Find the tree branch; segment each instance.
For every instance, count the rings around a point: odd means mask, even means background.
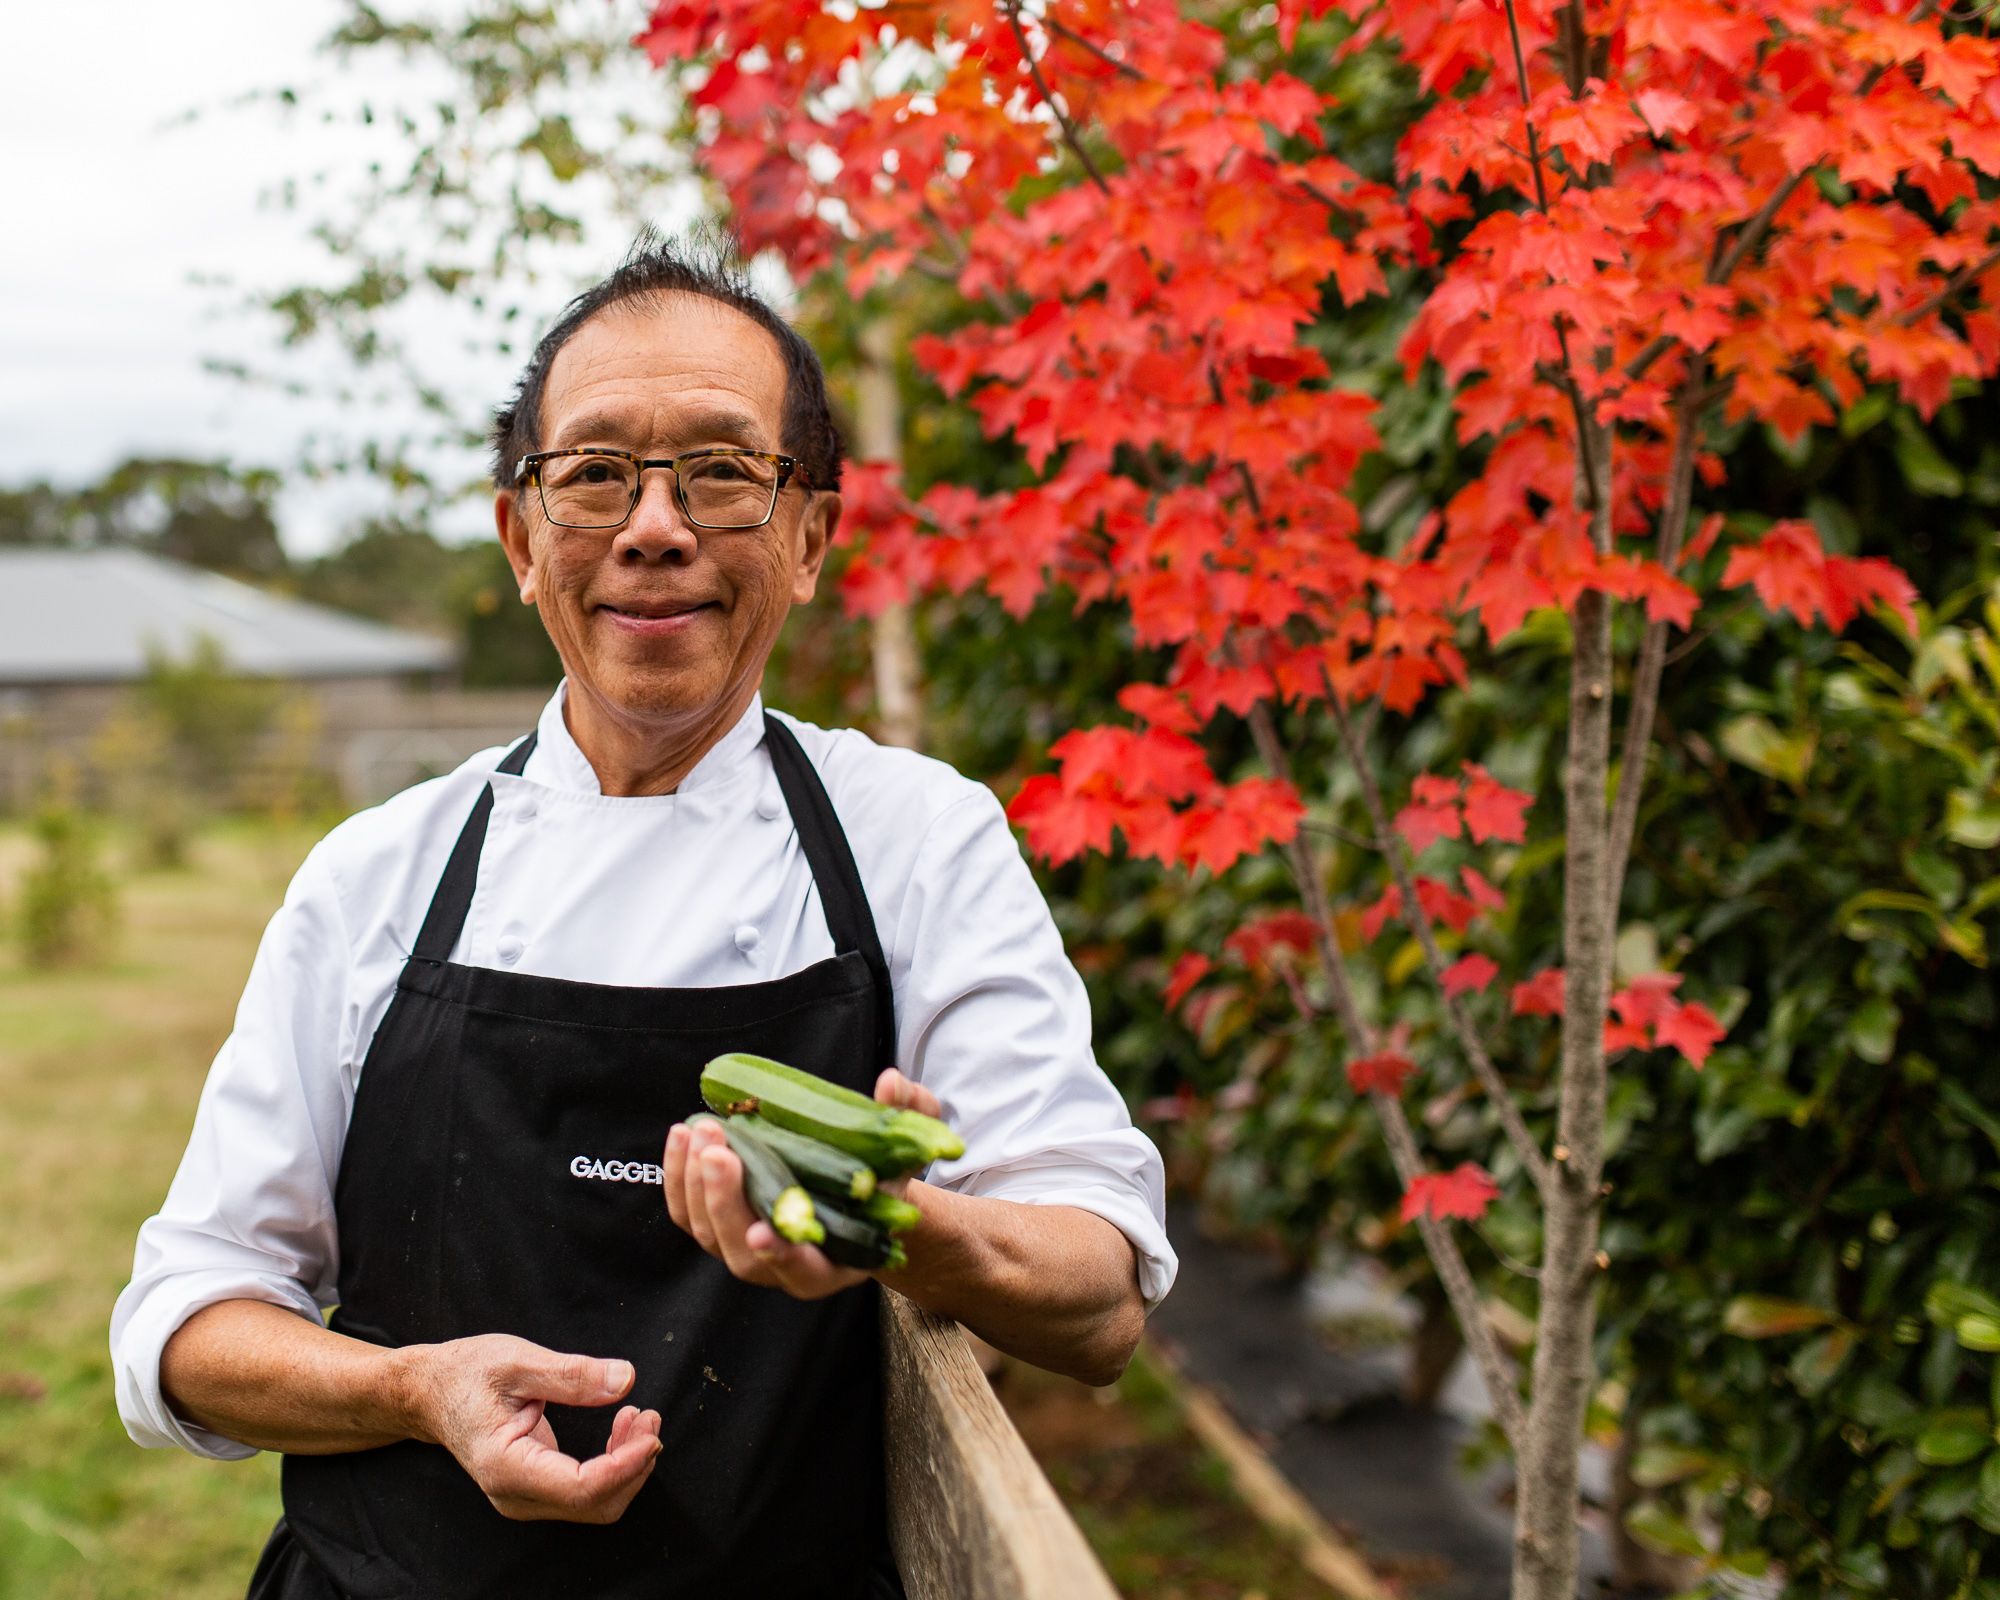
[[[1525,1420],[1515,1379],[1501,1352],[1455,1238],[1445,1224],[1426,1213],[1418,1218],[1420,1232],[1486,1387],[1496,1418],[1517,1452],[1525,1435]],[[1360,1013],[1333,925],[1324,885],[1304,839],[1297,837],[1283,849],[1306,912],[1314,926],[1316,950],[1335,1015],[1351,1052],[1373,1053],[1377,1040]],[[1401,1102],[1377,1090],[1369,1094],[1404,1189],[1426,1170]],[[1292,771],[1266,702],[1260,701],[1251,710],[1248,720],[1261,757],[1272,777],[1290,782]]]
[[[1514,0],[1506,0],[1505,7],[1517,73],[1517,82],[1524,113],[1531,103],[1524,56]],[[1524,117],[1532,169],[1535,183],[1538,209],[1546,215],[1548,206],[1537,134],[1531,122]]]
[[[1649,622],[1635,669],[1621,759],[1618,789],[1609,827],[1606,862],[1608,913],[1614,931],[1643,787],[1666,652],[1668,622]],[[1678,425],[1657,535],[1657,559],[1670,573],[1677,564],[1690,501],[1699,437],[1699,420],[1706,365],[1705,356],[1694,355],[1680,392]]]
[[[1376,836],[1375,845],[1388,862],[1402,901],[1401,912],[1417,939],[1458,1042],[1497,1113],[1506,1136],[1538,1191],[1545,1193],[1549,1180],[1549,1163],[1516,1108],[1511,1095],[1458,998],[1444,994],[1443,985],[1445,962],[1436,942],[1432,923],[1418,896],[1410,866],[1392,828],[1373,767],[1347,713],[1328,681],[1325,687],[1348,761],[1357,775]]]
[[[1977,263],[1963,267],[1949,279],[1943,287],[1915,308],[1900,314],[1898,321],[1902,327],[1912,326],[1937,309],[1963,288],[2000,263],[2000,249],[1995,249]]]
[[[1153,82],[1151,78],[1128,63],[1110,55],[1102,48],[1049,15],[1045,14],[1038,20],[1047,28],[1082,48],[1119,72],[1140,82]]]
[[[1110,192],[1106,179],[1082,145],[1067,115],[1057,103],[1048,87],[1021,22],[1018,3],[1007,6],[1007,14],[1023,60],[1040,97],[1055,117],[1065,142],[1102,194],[1109,196]]]

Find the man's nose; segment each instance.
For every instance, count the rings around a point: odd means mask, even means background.
[[[695,530],[688,524],[675,495],[675,478],[670,471],[656,469],[643,474],[639,501],[614,541],[614,558],[633,565],[693,560],[698,544]]]

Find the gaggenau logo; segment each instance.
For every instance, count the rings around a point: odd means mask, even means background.
[[[662,1184],[663,1170],[658,1164],[615,1160],[607,1161],[592,1158],[585,1155],[576,1155],[569,1164],[569,1171],[577,1178],[631,1183]]]

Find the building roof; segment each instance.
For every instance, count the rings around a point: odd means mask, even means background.
[[[254,675],[299,678],[359,677],[439,672],[454,665],[457,649],[449,642],[263,591],[225,577],[128,549],[0,548],[0,685],[130,681],[146,674],[149,651],[184,659],[204,634],[218,642],[232,667]]]

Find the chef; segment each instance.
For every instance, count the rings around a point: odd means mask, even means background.
[[[812,598],[839,515],[842,449],[814,352],[728,268],[650,238],[552,326],[494,427],[498,537],[567,674],[531,734],[341,824],[310,854],[268,928],[164,1207],[144,1225],[111,1329],[120,1412],[134,1440],[222,1459],[282,1451],[284,1513],[251,1583],[256,1597],[739,1597],[810,1600],[901,1594],[884,1538],[876,1281],[778,1237],[746,1208],[739,1163],[711,1128],[689,1129],[702,1063],[727,1050],[755,1051],[950,1121],[966,1151],[906,1185],[924,1220],[905,1238],[908,1266],[872,1276],[1029,1362],[1102,1385],[1117,1377],[1176,1266],[1162,1228],[1162,1164],[1091,1057],[1087,999],[994,797],[936,761],[766,711],[758,686],[788,609]]]

